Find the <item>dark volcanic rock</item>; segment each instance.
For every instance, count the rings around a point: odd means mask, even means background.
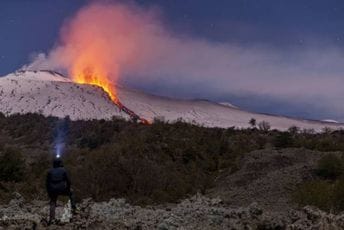
[[[290,200],[290,195],[302,182],[314,179],[314,172],[317,162],[324,153],[303,149],[291,149],[273,150],[259,150],[244,154],[238,163],[240,169],[233,173],[224,173],[217,179],[215,187],[208,191],[207,195],[211,197],[219,197],[227,204],[233,206],[246,206],[254,202],[256,202],[265,209],[278,212],[287,212],[291,208],[296,208]]]
[[[72,217],[70,222],[57,221],[47,227],[46,218],[48,214],[47,202],[39,202],[27,203],[20,207],[14,205],[0,206],[2,214],[0,220],[0,226],[4,229],[112,229],[194,229],[300,229],[344,229],[344,214],[336,215],[326,213],[311,207],[306,207],[301,210],[293,210],[284,215],[278,213],[266,211],[254,203],[246,207],[234,208],[230,208],[225,205],[218,199],[213,199],[198,195],[174,205],[144,208],[126,203],[124,199],[112,199],[107,202],[95,203],[89,199],[84,201],[78,205],[80,212]],[[64,207],[59,206],[58,216],[61,217]]]

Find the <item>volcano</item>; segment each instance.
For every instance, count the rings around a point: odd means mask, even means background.
[[[45,116],[52,116],[63,117],[68,116],[73,120],[108,119],[115,117],[120,117],[128,120],[133,119],[151,122],[156,118],[169,122],[173,122],[181,119],[186,122],[207,127],[219,127],[226,128],[230,127],[245,128],[250,127],[249,121],[254,118],[257,123],[264,121],[268,122],[273,129],[286,130],[292,126],[296,126],[302,129],[312,129],[319,131],[326,127],[334,129],[344,128],[344,124],[329,122],[309,120],[255,113],[249,112],[236,107],[228,103],[217,103],[204,100],[182,100],[152,95],[139,91],[117,86],[116,91],[120,103],[114,103],[106,92],[100,87],[94,85],[84,84],[80,84],[73,82],[68,78],[56,72],[47,70],[39,71],[18,71],[0,78],[0,111],[6,115],[18,113],[22,114],[29,113],[39,113]]]

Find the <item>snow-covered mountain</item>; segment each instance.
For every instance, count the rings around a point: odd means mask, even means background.
[[[20,71],[0,78],[0,111],[6,115],[17,113],[40,113],[47,116],[51,115],[59,117],[64,117],[69,115],[72,120],[83,119],[101,119],[99,118],[109,119],[113,116],[117,116],[126,117],[126,114],[122,113],[113,103],[107,94],[101,88],[91,85],[84,85],[76,84],[55,72],[49,71]]]
[[[60,117],[69,116],[72,120],[83,119],[109,119],[115,116],[129,118],[127,114],[122,111],[113,103],[109,97],[100,87],[84,84],[77,84],[57,73],[52,71],[19,71],[0,78],[0,112],[5,114],[37,112],[46,115],[51,115]],[[305,129],[312,129],[319,131],[326,127],[335,129],[344,128],[344,124],[320,121],[314,121],[302,119],[296,119],[280,116],[252,113],[227,104],[223,104],[202,100],[181,100],[152,95],[142,92],[121,87],[117,87],[118,96],[123,105],[124,105],[141,117],[150,120],[157,118],[172,122],[180,118],[187,122],[191,122],[208,127],[249,127],[249,121],[252,117],[256,120],[257,124],[262,121],[268,122],[275,129],[285,130],[292,126],[296,126]]]

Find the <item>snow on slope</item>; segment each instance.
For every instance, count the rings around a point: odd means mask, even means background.
[[[208,127],[231,127],[233,126],[243,128],[250,127],[249,120],[252,118],[256,119],[257,124],[262,121],[268,121],[273,129],[286,130],[292,126],[296,126],[302,129],[313,129],[316,131],[320,131],[325,127],[334,128],[332,129],[344,128],[344,124],[337,124],[329,122],[325,122],[300,119],[296,119],[280,116],[253,113],[241,110],[241,109],[204,100],[179,100],[151,95],[133,90],[119,88],[118,91],[120,101],[129,108],[132,108],[138,115],[148,119],[152,119],[155,117],[162,117],[167,121],[173,121],[179,118],[183,118],[186,122],[191,122]]]
[[[45,115],[51,115],[62,117],[69,115],[71,119],[109,119],[114,116],[129,118],[126,114],[120,111],[101,88],[94,86],[82,84],[75,84],[68,79],[52,71],[20,71],[0,78],[0,111],[6,114],[36,112],[39,112]],[[242,128],[249,127],[249,120],[253,117],[257,122],[268,121],[273,129],[285,130],[292,126],[297,126],[303,129],[313,129],[320,132],[325,126],[333,129],[344,128],[344,124],[288,118],[288,117],[259,114],[244,111],[238,108],[202,100],[181,100],[151,95],[139,91],[118,87],[117,90],[120,101],[127,107],[143,118],[148,120],[152,120],[157,117],[162,118],[166,121],[174,121],[181,118],[185,121],[194,123],[208,127],[231,127],[233,126]]]
[[[95,86],[75,84],[68,79],[52,71],[19,71],[0,78],[0,112],[7,115],[17,113],[28,113],[33,112],[40,113],[47,116],[51,115],[59,117],[64,117],[69,115],[72,120],[82,119],[109,119],[113,116],[127,117],[113,103],[106,93],[100,88]]]

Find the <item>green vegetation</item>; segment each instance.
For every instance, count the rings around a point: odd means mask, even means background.
[[[108,199],[112,197],[125,197],[133,203],[144,204],[167,202],[174,202],[197,192],[203,192],[212,186],[215,178],[223,171],[232,172],[241,165],[236,165],[237,158],[250,151],[267,148],[285,148],[289,147],[302,148],[324,151],[344,151],[344,131],[329,131],[324,133],[316,134],[311,130],[300,130],[296,127],[292,127],[288,132],[282,132],[271,130],[270,125],[266,122],[251,121],[252,128],[239,130],[232,128],[225,129],[200,127],[179,121],[174,124],[167,124],[161,119],[156,119],[152,125],[141,125],[115,118],[111,120],[71,121],[68,117],[63,120],[53,117],[47,117],[37,114],[15,115],[7,117],[0,115],[0,202],[6,202],[14,190],[22,194],[28,199],[46,199],[45,186],[45,180],[46,172],[49,168],[54,154],[54,141],[59,135],[65,140],[65,150],[63,154],[63,160],[71,176],[76,195],[79,199],[91,197],[98,201]],[[325,182],[338,187],[340,183],[336,181],[341,175],[342,164],[334,166],[331,162],[337,160],[329,159],[319,164],[318,176],[322,178],[333,178],[334,182]],[[302,200],[302,195],[297,202],[306,204],[314,202]],[[56,126],[62,128],[62,134],[57,132]],[[337,189],[336,194],[343,190]]]
[[[325,211],[338,213],[344,211],[344,180],[340,179],[333,182],[323,180],[319,180],[305,183],[296,191],[294,195],[294,199],[298,204],[302,206],[309,205],[315,206]]]
[[[307,182],[301,185],[299,189],[295,192],[294,196],[294,200],[300,205],[302,206],[309,205],[315,206],[323,210],[329,211],[333,210],[334,203],[333,190],[333,184],[332,184],[327,181],[318,180],[318,181]]]
[[[323,179],[327,179],[334,180],[339,178],[343,175],[344,171],[344,162],[341,158],[334,154],[327,154],[319,160],[317,169],[316,170],[317,175],[323,178]]]
[[[67,118],[62,121],[53,117],[46,118],[37,114],[5,116],[0,116],[0,146],[16,147],[24,160],[20,167],[20,171],[12,176],[18,178],[14,181],[8,181],[7,175],[0,179],[0,199],[7,197],[14,191],[18,191],[29,199],[36,198],[46,199],[44,182],[46,171],[50,166],[53,156],[54,140],[60,135],[64,138],[66,148],[63,156],[66,167],[71,175],[74,189],[78,198],[92,197],[97,200],[105,200],[112,197],[125,197],[135,203],[172,202],[199,191],[203,192],[212,185],[212,181],[221,169],[231,170],[235,165],[235,160],[238,155],[262,147],[262,140],[255,141],[253,137],[256,133],[249,131],[244,135],[233,129],[213,129],[203,128],[180,121],[173,125],[158,121],[151,125],[142,125],[124,121],[120,119],[114,119],[110,121],[101,120],[85,121],[71,121]],[[57,127],[63,130],[62,134],[58,134]],[[0,154],[5,154],[4,150],[0,148]]]
[[[320,177],[317,180],[304,183],[298,189],[294,194],[293,198],[298,204],[302,206],[307,205],[312,205],[326,211],[339,212],[344,211],[344,179],[343,175],[344,169],[344,164],[343,159],[339,156],[331,153],[325,155],[318,161],[318,165],[315,171],[315,174]]]
[[[24,172],[24,167],[25,167],[23,158],[20,151],[19,150],[11,148],[6,148],[2,150],[2,154],[0,156],[0,181],[11,182],[18,182],[23,180]]]
[[[278,148],[283,148],[292,147],[294,143],[293,137],[291,132],[279,132],[275,137],[273,142],[275,147]]]
[[[257,127],[256,126],[256,119],[252,118],[249,120],[250,127],[251,126],[253,128]]]

